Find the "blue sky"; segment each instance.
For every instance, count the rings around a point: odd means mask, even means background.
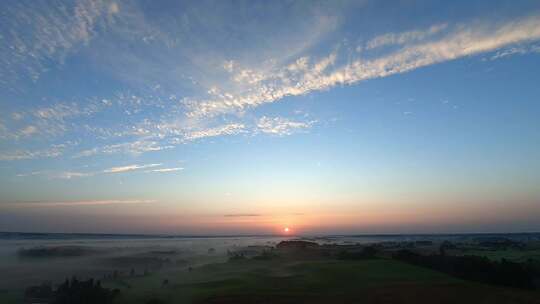
[[[0,230],[25,231],[187,233],[275,233],[289,225],[295,233],[350,233],[532,231],[540,230],[540,85],[540,4],[536,1],[349,1],[331,2],[301,1],[2,1],[0,10]]]

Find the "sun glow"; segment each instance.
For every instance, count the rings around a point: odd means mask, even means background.
[[[287,227],[286,227],[282,230],[286,233],[289,233],[290,231],[291,230]]]

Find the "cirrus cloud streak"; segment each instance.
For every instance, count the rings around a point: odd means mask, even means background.
[[[233,73],[232,78],[245,85],[242,90],[234,92],[214,87],[209,91],[210,97],[206,99],[188,99],[184,102],[191,110],[186,114],[191,117],[211,117],[216,115],[240,111],[278,101],[287,96],[299,96],[315,91],[325,90],[340,85],[349,85],[365,80],[388,76],[451,60],[492,51],[515,44],[532,42],[540,39],[540,16],[531,16],[502,24],[478,23],[466,25],[456,25],[448,29],[446,25],[433,26],[424,31],[420,30],[412,32],[388,34],[370,40],[362,47],[369,49],[393,46],[398,50],[380,50],[382,54],[359,56],[350,62],[340,65],[337,50],[322,59],[313,61],[309,56],[300,58],[288,66],[276,68],[269,72],[261,72],[251,69],[242,69]],[[226,65],[229,71],[231,65]]]

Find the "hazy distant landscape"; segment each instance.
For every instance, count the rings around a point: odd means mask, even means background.
[[[65,281],[87,282],[91,278],[105,290],[115,291],[110,303],[294,303],[300,302],[327,303],[378,303],[382,302],[403,303],[431,303],[435,297],[438,303],[476,303],[480,302],[515,303],[536,303],[540,301],[540,234],[402,235],[329,236],[308,238],[268,236],[207,237],[44,234],[1,233],[0,271],[9,279],[0,282],[0,303],[29,303],[33,301],[59,303],[60,293],[54,293]],[[50,292],[39,291],[38,286]]]

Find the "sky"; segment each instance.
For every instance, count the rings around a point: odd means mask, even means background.
[[[284,234],[322,234],[506,232],[540,231],[540,1],[97,1],[33,1],[7,0],[0,3],[0,231],[198,234]]]

